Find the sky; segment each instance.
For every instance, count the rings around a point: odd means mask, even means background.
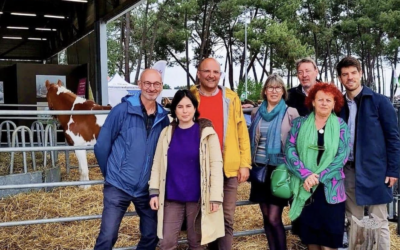
[[[177,86],[182,86],[187,84],[186,76],[186,72],[179,66],[167,67],[165,71],[163,80],[164,84],[167,84],[173,88]],[[390,89],[389,85],[391,78],[392,71],[389,65],[384,66],[385,90],[385,95],[390,96]],[[237,87],[239,76],[239,70],[241,69],[237,65],[234,69],[234,75],[235,87]],[[193,77],[197,76],[196,75],[197,69],[190,63],[189,70]],[[221,70],[225,69],[224,68],[225,58],[216,58],[218,62],[219,62],[221,66]],[[257,63],[256,69],[258,76],[261,77],[261,73],[262,71],[261,67]],[[298,77],[293,77],[293,86],[297,86],[299,83]],[[133,80],[135,76],[135,71],[131,73],[131,79]],[[248,77],[252,79],[253,73],[251,71]],[[400,75],[400,66],[397,70],[397,75]],[[220,80],[220,86],[223,82],[223,76]],[[285,84],[288,78],[283,77]],[[228,80],[224,84],[229,87]],[[400,94],[400,90],[399,88],[396,95]]]

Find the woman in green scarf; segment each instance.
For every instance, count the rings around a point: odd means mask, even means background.
[[[295,119],[287,140],[285,150],[287,167],[292,174],[291,185],[294,194],[289,216],[292,221],[294,232],[299,235],[303,243],[307,245],[309,250],[319,250],[336,249],[342,246],[344,230],[345,212],[345,195],[343,166],[347,161],[350,150],[349,143],[350,137],[347,125],[342,119],[337,117],[334,112],[338,112],[344,104],[343,96],[336,86],[328,83],[317,83],[311,90],[306,99],[306,105],[314,111],[308,116]]]
[[[263,216],[264,228],[270,250],[286,250],[286,234],[282,220],[282,214],[284,207],[288,205],[288,200],[279,198],[272,195],[270,181],[272,172],[278,164],[282,164],[284,160],[283,155],[284,144],[289,131],[292,125],[292,121],[299,116],[297,110],[293,108],[288,108],[285,102],[287,94],[284,82],[280,76],[276,74],[271,74],[267,79],[264,85],[261,93],[264,100],[258,109],[253,109],[252,116],[252,122],[249,129],[251,145],[252,161],[253,167],[250,174],[251,186],[250,201],[258,203]],[[266,171],[263,179],[257,178],[252,178],[256,170]]]

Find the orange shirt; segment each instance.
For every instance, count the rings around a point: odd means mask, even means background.
[[[212,123],[215,130],[218,136],[221,147],[221,151],[223,147],[223,132],[224,134],[223,125],[223,105],[222,92],[220,89],[219,92],[214,96],[204,96],[200,95],[200,102],[199,106],[200,118],[205,118],[210,119]]]

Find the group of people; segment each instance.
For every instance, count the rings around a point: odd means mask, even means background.
[[[390,243],[386,204],[392,200],[392,187],[399,177],[400,142],[395,111],[389,100],[361,84],[362,71],[359,61],[352,57],[346,57],[337,64],[338,78],[347,91],[344,95],[334,85],[317,81],[318,69],[314,61],[309,58],[298,60],[296,67],[300,85],[287,91],[283,80],[276,74],[270,74],[261,91],[262,105],[252,110],[251,123],[248,130],[243,113],[240,99],[232,90],[218,85],[221,74],[220,64],[214,58],[206,58],[198,65],[197,76],[200,84],[189,90],[178,90],[170,105],[170,116],[155,100],[162,90],[162,78],[158,71],[147,68],[141,75],[138,84],[141,90],[139,94],[125,97],[120,104],[112,109],[101,129],[94,151],[104,178],[104,204],[100,232],[94,249],[112,249],[118,237],[119,225],[131,201],[140,219],[140,240],[136,249],[154,250],[158,243],[161,250],[176,249],[182,225],[185,220],[189,249],[211,249],[228,250],[232,249],[234,216],[238,185],[248,180],[252,168],[266,167],[266,175],[264,181],[251,181],[250,200],[259,204],[263,216],[264,228],[270,250],[286,250],[286,234],[282,220],[283,209],[290,204],[289,216],[292,221],[293,230],[310,249],[335,249],[342,246],[346,215],[350,223],[352,215],[360,219],[364,216],[364,206],[383,221],[379,249],[389,250]],[[292,177],[290,184],[294,195],[290,200],[275,197],[271,191],[271,173],[279,164],[285,164]]]

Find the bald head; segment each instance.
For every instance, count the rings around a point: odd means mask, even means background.
[[[206,58],[204,59],[200,62],[200,63],[198,67],[198,70],[202,70],[202,66],[205,64],[209,64],[210,63],[217,65],[218,65],[219,71],[220,69],[220,65],[218,61],[214,58]]]
[[[144,82],[145,81],[151,81],[151,82],[155,81],[162,82],[162,77],[158,70],[154,69],[146,69],[141,73],[140,77],[140,81]],[[153,80],[148,80],[148,78],[150,78]]]
[[[212,58],[205,58],[199,65],[197,73],[197,76],[200,82],[200,88],[203,93],[213,93],[216,89],[220,80],[221,74],[220,65],[218,61],[216,59]]]

